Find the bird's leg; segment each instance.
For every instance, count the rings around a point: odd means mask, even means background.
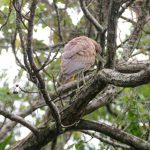
[[[81,74],[82,74],[83,84],[87,84],[86,83],[84,75],[84,71],[82,71]]]
[[[80,84],[81,72],[77,74],[77,88],[76,92],[77,94],[80,90]]]
[[[85,78],[84,75],[84,71],[81,71],[81,72],[77,74],[77,91],[76,92],[80,91],[80,81],[82,78],[83,82],[83,85],[86,84]]]
[[[85,78],[84,75],[84,71],[80,71],[82,72],[78,73],[77,80],[77,89],[80,90],[80,80],[83,80],[83,85],[86,84]]]
[[[80,85],[79,87],[80,81],[80,73],[78,73],[77,76],[77,90],[80,90]]]

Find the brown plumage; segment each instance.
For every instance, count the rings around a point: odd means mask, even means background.
[[[61,63],[61,69],[62,79],[61,79],[63,83],[67,82],[72,76],[82,71],[86,71],[87,70],[93,65],[94,65],[96,58],[96,54],[99,53],[100,55],[101,51],[101,46],[97,42],[92,39],[85,36],[81,36],[73,39],[66,44],[64,48],[64,53],[62,54]]]

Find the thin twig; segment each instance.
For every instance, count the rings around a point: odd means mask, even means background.
[[[56,0],[53,0],[53,2],[56,14],[57,20],[58,33],[60,41],[61,41],[62,43],[63,39],[61,28],[61,23],[59,11],[56,3]]]
[[[59,51],[59,48],[51,60],[49,62],[49,59],[51,55],[50,56],[51,52],[49,54],[43,65],[37,70],[38,72],[42,70],[51,63],[53,62],[57,55]]]
[[[127,8],[131,5],[132,5],[132,3],[136,0],[131,0],[125,4],[126,5],[121,7],[123,8],[119,11],[118,16],[120,17]]]
[[[131,19],[124,16],[120,16],[120,18],[126,20],[128,22],[132,23],[134,25],[137,23]]]
[[[15,121],[21,124],[29,129],[37,136],[38,136],[38,130],[30,124],[28,123],[21,117],[11,113],[11,114],[5,110],[4,111],[1,107],[0,110],[0,114],[7,118],[8,118],[13,121]]]
[[[3,27],[7,24],[12,11],[12,5],[11,0],[10,0],[9,5],[9,10],[6,20],[2,26],[1,25],[0,29],[1,31]]]
[[[38,92],[33,91],[29,91],[22,89],[18,84],[17,86],[22,92],[27,93],[31,93],[29,94],[34,93],[40,93],[37,91]]]
[[[52,74],[53,86],[54,84],[54,89],[59,98],[61,102],[62,107],[64,107],[60,93],[59,93],[55,84],[55,79],[53,75]]]
[[[146,18],[147,14],[146,6],[145,6],[142,12],[142,15],[141,13],[139,17],[138,15],[138,18],[137,23],[136,23],[131,35],[130,34],[129,41],[127,44],[127,48],[125,49],[123,50],[125,50],[124,55],[125,53],[124,57],[126,61],[131,57],[134,50],[137,46],[141,37],[142,29],[143,31],[144,26],[147,22]]]
[[[27,72],[31,72],[31,71],[27,58],[27,54],[24,41],[23,38],[23,36],[22,29],[20,24],[21,20],[20,22],[20,16],[17,10],[16,12],[16,17],[17,15],[16,20],[16,28],[19,34],[20,41],[21,43],[21,47],[23,51],[24,62],[25,68],[29,71]],[[20,5],[18,0],[15,5],[15,0],[14,2],[14,6],[18,7],[19,8],[20,8],[19,4]]]
[[[21,12],[21,8],[22,6],[20,5],[23,5],[18,2],[14,2],[17,0],[13,0],[13,7],[14,7],[16,11],[19,16],[20,20],[25,28],[28,29],[26,25],[22,19],[22,15],[23,16]],[[27,19],[26,18],[26,20],[27,20]]]
[[[126,41],[127,43],[129,39],[128,38],[126,39],[125,40],[120,43],[122,44],[117,45],[117,46],[116,50],[117,49],[121,47],[125,44],[126,44]]]
[[[16,60],[18,64],[22,69],[26,70],[26,67],[22,64],[17,55],[15,41],[16,41],[17,31],[16,29],[15,32],[11,40],[12,50]]]
[[[92,21],[92,23],[96,28],[98,31],[103,32],[105,30],[103,26],[102,28],[102,24],[101,26],[98,21],[94,18],[87,8],[86,3],[85,5],[85,0],[80,0],[80,2],[81,8],[87,18],[91,23]]]

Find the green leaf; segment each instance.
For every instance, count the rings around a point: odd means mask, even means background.
[[[10,104],[15,100],[19,99],[19,95],[18,94],[14,94],[11,92],[10,91],[8,88],[4,87],[2,88],[0,88],[0,101],[5,103],[6,105],[6,103],[9,104]]]
[[[1,142],[0,145],[0,150],[5,150],[6,146],[9,144],[11,139],[13,135],[13,133],[12,133],[4,139],[5,140]]]
[[[81,136],[81,133],[79,132],[75,132],[73,135],[75,140],[79,140]]]
[[[144,101],[145,100],[145,96],[143,94],[139,94],[139,96],[140,100]]]
[[[1,0],[0,4],[1,6],[4,5],[9,5],[9,0]]]
[[[73,148],[75,144],[72,144],[68,146],[67,149],[68,150]]]
[[[76,144],[75,145],[76,150],[84,150],[85,149],[83,140],[81,140]]]
[[[39,6],[40,11],[42,11],[46,8],[45,4],[39,3],[38,8]]]

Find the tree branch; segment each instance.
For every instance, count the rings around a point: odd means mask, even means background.
[[[114,66],[116,51],[116,45],[117,29],[118,13],[120,6],[120,2],[116,1],[111,0],[113,1],[110,2],[109,8],[108,23],[107,29],[108,33],[107,38],[107,59],[106,68],[113,68]]]
[[[73,102],[68,108],[63,111],[62,115],[62,119],[66,121],[65,119],[67,118],[67,122],[73,122],[79,119],[82,115],[87,105],[98,93],[105,88],[107,84],[112,84],[116,86],[123,87],[135,87],[150,82],[150,65],[149,67],[137,73],[130,74],[126,74],[120,73],[111,69],[104,69],[101,71],[99,71],[97,75],[87,83],[87,85],[72,98]],[[73,116],[75,117],[72,117]]]
[[[21,7],[19,1],[17,1],[13,0],[13,5],[16,11],[16,29],[19,34],[20,41],[21,43],[21,47],[23,51],[24,63],[25,67],[29,73],[30,71],[31,73],[31,70],[27,60],[27,55],[25,45],[24,43],[22,29],[20,24],[21,22],[21,9],[20,11]]]
[[[19,116],[19,117],[23,118],[29,115],[37,109],[42,107],[46,105],[44,102],[45,101],[40,100],[39,101],[34,103],[34,104],[23,111],[18,113],[17,116]],[[17,122],[12,121],[8,121],[1,129],[0,134],[1,132],[0,136],[0,140],[5,138],[5,137],[9,131],[10,131],[16,126]]]
[[[13,121],[17,121],[16,122],[21,124],[29,129],[37,136],[38,136],[38,130],[28,123],[21,117],[14,114],[11,114],[5,110],[2,110],[0,107],[0,114],[7,118],[8,118]]]
[[[61,133],[63,133],[67,131],[76,131],[89,130],[98,132],[108,136],[120,142],[128,145],[135,148],[137,150],[149,150],[150,148],[150,143],[139,138],[121,130],[117,128],[113,127],[110,126],[103,123],[98,123],[91,121],[85,120],[81,120],[78,124],[69,128],[68,128]],[[50,125],[48,128],[47,126],[45,127],[39,128],[39,136],[40,138],[37,142],[37,138],[32,134],[31,134],[26,138],[24,139],[12,149],[10,150],[16,150],[20,149],[29,150],[36,150],[47,144],[49,142],[56,138],[60,133],[56,132],[56,129],[53,127],[55,126]]]
[[[149,67],[144,70],[141,70],[141,71],[137,73],[127,74],[120,73],[116,71],[109,69],[105,69],[99,72],[98,74],[98,78],[101,80],[106,82],[107,83],[112,84],[116,86],[125,87],[135,87],[140,85],[145,84],[150,82],[150,66],[147,66]]]
[[[118,72],[125,73],[136,73],[142,70],[148,68],[146,67],[150,66],[150,61],[138,61],[136,62],[132,63],[134,62],[129,62],[121,64],[121,61],[119,64],[119,61],[115,68]]]
[[[73,101],[71,105],[62,112],[62,122],[64,122],[66,124],[71,124],[79,120],[80,120],[80,119],[83,114],[88,103],[101,91],[106,87],[106,82],[105,82],[98,80],[97,75],[92,78],[94,79],[92,79],[88,82],[87,82],[86,86],[85,86],[72,98],[72,102]]]
[[[112,140],[110,140],[106,138],[99,136],[94,133],[87,131],[80,131],[83,133],[95,138],[101,141],[101,142],[114,146],[112,147],[127,149],[125,150],[130,149],[131,149],[129,146],[120,144],[121,143],[116,142]]]
[[[131,56],[135,48],[136,48],[139,41],[140,37],[141,34],[145,24],[146,24],[147,21],[146,18],[148,12],[146,6],[145,7],[142,12],[142,15],[141,13],[139,17],[138,15],[138,19],[136,24],[133,25],[135,25],[131,35],[130,34],[129,40],[127,44],[127,47],[124,52],[124,56],[127,61]]]
[[[59,38],[62,43],[63,39],[63,38],[61,30],[61,24],[59,23],[61,23],[59,11],[56,3],[56,0],[53,0],[53,2],[56,14],[57,20],[58,34]]]
[[[118,16],[120,17],[127,8],[132,5],[132,3],[136,0],[131,0],[125,4],[126,5],[121,7],[123,8],[119,11]]]
[[[98,21],[94,18],[87,8],[85,2],[85,0],[80,0],[79,3],[80,1],[80,5],[83,12],[89,21],[92,22],[92,23],[96,28],[98,31],[103,32],[105,29],[101,26],[103,25],[100,25]]]
[[[16,29],[15,32],[13,36],[12,37],[11,42],[12,50],[14,54],[14,56],[18,65],[23,69],[26,70],[26,67],[22,64],[17,55],[15,41],[16,41],[17,31]]]
[[[91,121],[85,120],[81,120],[79,124],[75,127],[72,128],[72,130],[91,130],[102,133],[106,135],[112,137],[110,138],[116,139],[116,140],[135,148],[137,150],[149,150],[150,148],[150,143],[148,143],[148,142],[141,139],[135,136],[129,134],[121,130],[108,125],[102,123],[98,123]]]
[[[134,72],[132,69],[135,68],[135,72],[141,71],[139,73],[127,74],[123,74],[110,69],[105,69],[99,72],[98,76],[95,79],[95,84],[96,86],[90,87],[88,91],[87,92],[85,88],[86,93],[91,91],[91,93],[98,93],[100,92],[100,89],[97,88],[102,85],[96,85],[98,84],[102,81],[100,80],[105,80],[105,82],[107,82],[111,84],[115,84],[117,86],[123,86],[123,84],[126,88],[128,86],[130,87],[140,85],[145,83],[144,80],[145,79],[143,75],[145,74],[145,71],[141,70],[142,69],[147,68],[150,62],[149,61],[145,62],[144,62],[140,61],[142,62],[138,62],[135,64],[126,64],[128,65],[124,64],[119,66],[117,66],[119,71],[120,70],[123,72],[127,72],[128,68],[127,69],[127,65],[131,71],[128,72]],[[110,101],[109,98],[112,97],[112,96],[117,88],[114,88],[114,89],[106,91],[106,95],[105,93],[100,95],[100,99],[98,99],[87,105],[88,102],[84,102],[87,100],[87,101],[91,101],[93,98],[92,99],[84,97],[84,93],[82,95],[82,91],[80,94],[81,94],[78,101],[78,96],[72,100],[76,100],[78,102],[74,103],[62,113],[69,114],[69,112],[67,113],[67,110],[71,111],[71,109],[74,113],[79,112],[79,109],[76,109],[78,103],[79,101],[79,105],[86,103],[83,107],[87,106],[86,110],[85,110],[84,114],[88,114],[95,110],[98,107],[100,107],[104,105]],[[58,88],[57,91],[61,96],[61,97],[68,91],[76,89],[76,87],[77,81],[72,81]],[[46,105],[43,100],[42,102],[41,99],[38,104],[37,102],[27,109],[25,111],[18,113],[18,116],[24,117],[26,116],[37,109]],[[2,139],[6,133],[6,132],[11,130],[16,124],[17,123],[12,122],[8,122],[2,129],[2,131],[0,135],[0,139]],[[50,93],[51,100],[55,100],[60,97],[57,95],[59,94],[54,93]],[[88,77],[85,77],[85,78],[87,82],[90,78]],[[89,97],[90,93],[89,93],[85,96]],[[135,81],[136,83],[136,77],[138,82],[136,85]],[[150,78],[148,74],[146,78]],[[82,85],[83,82],[81,81],[80,85]],[[100,73],[104,71],[106,73]],[[93,96],[94,98],[96,94],[94,94]],[[82,96],[83,96],[82,99],[81,101],[81,97]],[[68,117],[66,114],[66,119]],[[146,81],[147,83],[150,81]],[[72,115],[69,116],[72,117]]]
[[[89,114],[95,110],[97,110],[97,109],[102,107],[110,103],[114,97],[114,96],[118,94],[118,87],[115,87],[111,85],[107,87],[95,97],[98,97],[96,98],[90,102],[87,106],[85,110],[84,115]]]
[[[39,74],[38,69],[34,61],[33,56],[33,52],[31,46],[32,42],[33,28],[34,17],[35,15],[36,6],[38,2],[38,0],[33,0],[33,1],[30,8],[30,16],[28,22],[28,26],[27,43],[27,54],[30,65],[33,72],[32,75],[30,72],[31,77],[34,78],[36,77],[37,81],[36,84],[38,87],[43,96],[44,99],[46,103],[49,107],[51,111],[52,115],[54,118],[56,122],[57,129],[60,129],[61,125],[62,127],[61,122],[60,115],[57,107],[51,100],[49,95],[46,89],[46,86],[44,80],[43,80],[41,75]]]
[[[2,29],[6,24],[7,26],[8,21],[12,11],[12,2],[10,0],[9,5],[9,10],[8,14],[6,18],[6,22],[5,20],[4,25],[3,23],[1,27],[0,25],[0,30],[2,30]]]
[[[137,23],[133,20],[124,16],[120,16],[120,18],[128,22],[129,22],[134,25]]]

